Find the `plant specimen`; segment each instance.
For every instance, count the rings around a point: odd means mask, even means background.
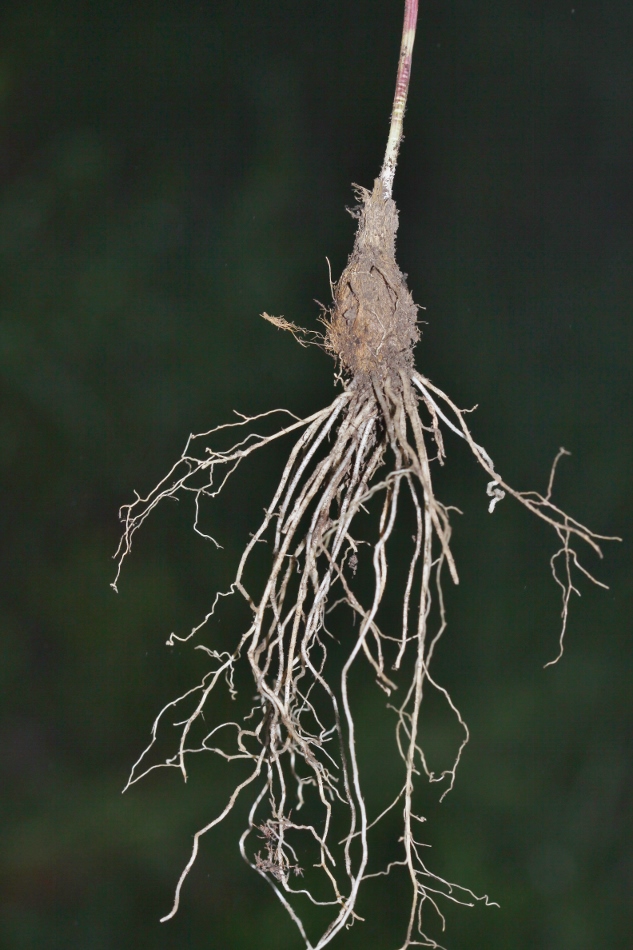
[[[294,921],[308,948],[322,948],[357,918],[357,899],[364,880],[399,872],[410,880],[411,903],[400,946],[439,946],[426,931],[423,908],[433,906],[444,924],[439,897],[469,904],[479,899],[469,889],[448,883],[426,866],[417,829],[423,820],[414,807],[414,780],[421,775],[444,784],[443,797],[451,789],[469,731],[449,693],[432,675],[433,654],[446,626],[442,587],[444,574],[459,582],[450,546],[450,510],[434,494],[431,466],[445,463],[444,429],[464,440],[488,478],[489,512],[508,495],[552,527],[559,541],[550,566],[562,593],[561,652],[575,570],[600,584],[579,562],[576,545],[583,542],[600,555],[600,537],[563,512],[552,501],[553,480],[562,449],[555,458],[546,493],[517,491],[505,482],[487,452],[473,439],[463,411],[414,366],[413,351],[419,336],[417,309],[394,257],[398,216],[392,193],[408,87],[417,16],[417,0],[406,0],[402,42],[390,131],[383,167],[371,191],[357,187],[357,233],[348,264],[333,289],[333,302],[324,315],[325,332],[307,337],[335,357],[340,392],[330,405],[303,419],[292,417],[271,434],[259,434],[253,425],[283,409],[246,418],[189,438],[181,458],[152,491],[121,510],[124,532],[117,554],[119,571],[137,530],[161,500],[191,494],[195,504],[194,529],[207,538],[199,523],[200,503],[219,494],[231,474],[247,458],[282,437],[297,436],[263,520],[245,547],[231,588],[216,595],[207,617],[185,637],[170,636],[168,644],[197,638],[227,594],[241,595],[250,609],[250,620],[227,653],[200,643],[211,663],[201,682],[162,709],[153,725],[151,741],[134,766],[126,788],[157,767],[177,767],[186,780],[188,756],[203,752],[248,764],[248,774],[238,781],[223,810],[195,834],[191,855],[177,884],[173,907],[163,921],[177,913],[182,887],[197,855],[201,838],[228,815],[241,795],[250,795],[248,822],[238,844],[243,858],[268,882]],[[357,747],[358,728],[350,677],[359,664],[365,664],[390,701],[402,771],[395,794],[379,814],[368,814]],[[463,735],[452,766],[437,777],[428,767],[420,737],[421,710],[428,690],[437,691],[456,716]],[[389,583],[389,544],[403,509],[414,527],[399,617],[380,609]],[[212,725],[212,694],[224,685],[234,697],[237,664],[250,667],[256,697],[236,720]],[[393,810],[402,816],[397,858],[379,869],[369,862],[373,829]],[[177,747],[168,759],[154,764],[149,755],[167,718],[176,715]],[[306,901],[329,910],[329,921],[315,941],[309,937],[302,910]],[[256,590],[248,580],[249,564],[263,543],[270,559],[267,578]],[[284,319],[263,315],[302,342],[306,333]],[[217,447],[228,431],[237,433],[230,448]],[[331,633],[335,616],[342,632]]]

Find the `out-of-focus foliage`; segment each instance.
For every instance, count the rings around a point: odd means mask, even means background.
[[[318,0],[92,2],[26,0],[5,5],[0,32],[0,452],[3,565],[0,758],[3,832],[1,946],[8,950],[202,947],[295,948],[299,939],[266,887],[239,861],[234,842],[243,814],[207,840],[176,920],[159,926],[194,833],[226,796],[230,775],[203,761],[184,787],[176,773],[158,772],[121,798],[120,791],[160,706],[200,675],[203,658],[163,646],[170,630],[184,631],[204,614],[215,589],[225,585],[282,465],[282,454],[263,456],[207,516],[225,550],[217,552],[191,534],[186,507],[158,512],[135,546],[117,597],[111,590],[118,506],[153,485],[177,456],[188,433],[228,420],[232,409],[313,411],[332,397],[332,364],[317,350],[304,350],[257,317],[264,310],[313,328],[329,293],[325,255],[339,274],[352,243],[351,181],[370,185],[382,161],[400,35],[400,3]],[[633,253],[633,14],[630,3],[433,0],[423,3],[396,195],[401,209],[400,260],[426,320],[418,366],[463,405],[479,404],[472,429],[516,487],[543,487],[560,443],[574,453],[561,467],[556,494],[565,508],[597,530],[626,536],[597,569],[611,591],[585,590],[573,606],[565,657],[557,667],[541,670],[556,653],[559,604],[547,564],[554,540],[506,501],[489,517],[483,482],[461,447],[451,443],[439,496],[463,509],[454,537],[462,584],[448,595],[450,627],[438,657],[440,671],[472,729],[455,791],[438,807],[432,788],[423,801],[432,869],[499,900],[501,910],[448,908],[450,948],[577,950],[630,947],[631,857],[631,464]],[[367,921],[339,939],[340,947],[394,948],[403,931],[403,880],[376,886]],[[364,756],[379,799],[393,723],[370,682],[356,699],[373,734]],[[428,741],[441,749],[447,724],[440,716],[428,723]],[[231,609],[225,610],[220,636],[231,637]]]

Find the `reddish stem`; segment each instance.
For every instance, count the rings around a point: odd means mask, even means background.
[[[405,0],[405,9],[399,62],[390,131],[385,156],[380,176],[383,183],[384,194],[385,198],[391,198],[392,188],[400,145],[402,140],[403,121],[409,85],[418,11],[418,0]]]

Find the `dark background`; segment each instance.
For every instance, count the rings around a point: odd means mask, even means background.
[[[160,926],[194,831],[217,810],[229,787],[209,764],[184,786],[176,772],[159,771],[121,797],[120,792],[161,705],[200,677],[201,656],[163,646],[170,631],[186,632],[226,582],[283,465],[284,446],[261,457],[208,516],[225,551],[217,553],[190,532],[190,510],[160,510],[140,534],[117,595],[111,590],[120,505],[153,486],[181,452],[187,434],[229,420],[233,408],[250,413],[280,406],[308,414],[332,400],[332,363],[318,349],[302,349],[257,316],[264,310],[312,328],[329,295],[326,254],[336,277],[352,247],[351,181],[370,186],[382,161],[397,62],[402,4],[393,0],[292,0],[99,2],[25,2],[4,4],[0,29],[1,198],[0,432],[2,567],[1,751],[2,813],[0,945],[7,950],[39,948],[298,948],[301,941],[265,884],[240,861],[235,843],[243,814],[206,839],[176,920]],[[404,143],[394,192],[401,211],[399,259],[427,321],[416,364],[463,407],[479,403],[472,430],[516,487],[543,489],[559,444],[574,453],[561,464],[555,499],[598,532],[624,536],[595,568],[609,592],[582,583],[582,601],[574,598],[565,656],[556,668],[541,669],[557,653],[560,601],[547,567],[556,539],[509,500],[487,515],[484,477],[452,437],[440,497],[465,511],[454,526],[461,585],[448,593],[449,626],[437,666],[473,732],[453,793],[438,808],[435,788],[421,792],[431,868],[499,901],[501,910],[447,906],[449,948],[591,950],[632,947],[631,767],[631,443],[633,259],[633,11],[629,0],[433,0],[422,2]],[[404,937],[405,884],[382,904],[376,891],[365,923],[340,937],[335,946],[394,949]],[[382,694],[369,682],[356,701],[372,733],[371,782],[379,786],[392,733]]]

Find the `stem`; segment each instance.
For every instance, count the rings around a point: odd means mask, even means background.
[[[418,0],[405,0],[405,7],[402,38],[396,85],[389,136],[380,177],[383,183],[384,198],[391,198],[393,182],[396,168],[399,149],[402,140],[403,122],[410,78],[413,48],[415,37],[418,9]]]

